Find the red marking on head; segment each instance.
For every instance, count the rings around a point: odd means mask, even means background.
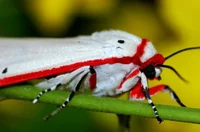
[[[155,55],[142,64],[140,68],[142,69],[146,67],[147,65],[152,64],[155,66],[158,64],[163,64],[165,62],[165,58],[160,54],[155,54]]]
[[[96,77],[96,73],[92,73],[94,74],[91,74],[90,78],[89,76],[89,81],[90,89],[93,90],[96,88],[97,78]]]
[[[156,54],[152,57],[146,61],[145,62],[141,62],[140,59],[143,54],[144,54],[145,50],[145,48],[147,44],[147,43],[150,41],[146,39],[142,39],[142,41],[140,45],[138,45],[136,54],[133,56],[133,63],[139,65],[141,69],[145,68],[147,65],[152,64],[155,66],[157,65],[155,64],[163,64],[165,60],[165,58],[160,54]]]
[[[146,45],[148,44],[146,43],[150,40],[144,39],[142,39],[141,44],[140,43],[137,47],[137,50],[134,56],[133,57],[133,63],[137,65],[141,65],[142,63],[140,59],[140,57],[144,54]]]
[[[145,52],[145,48],[147,44],[147,43],[150,41],[146,39],[142,39],[141,44],[138,45],[136,55],[137,53],[137,56],[141,57],[144,53]]]

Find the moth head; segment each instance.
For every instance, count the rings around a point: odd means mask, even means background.
[[[152,64],[147,65],[144,69],[140,70],[145,74],[147,78],[152,80],[153,79],[161,80],[160,73],[161,75],[162,69],[159,67],[157,67]]]
[[[171,54],[164,58],[162,55],[158,54],[155,55],[151,58],[145,62],[143,68],[140,70],[145,74],[148,79],[156,79],[160,80],[161,79],[160,75],[163,68],[166,68],[172,70],[182,81],[187,82],[189,82],[181,76],[172,66],[162,64],[166,61],[166,60],[174,56],[175,55],[188,50],[200,49],[200,47],[189,47],[191,48],[187,48],[179,50]]]

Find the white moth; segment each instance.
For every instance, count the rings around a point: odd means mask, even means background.
[[[161,70],[164,67],[172,69],[182,80],[184,80],[172,67],[163,65],[164,61],[172,56],[185,50],[196,49],[200,48],[198,47],[187,48],[176,52],[164,58],[161,54],[158,54],[151,42],[146,39],[142,39],[126,32],[115,30],[108,30],[110,31],[105,31],[93,33],[91,36],[82,36],[73,38],[53,39],[22,39],[0,38],[0,87],[18,83],[34,79],[55,76],[40,83],[37,86],[46,88],[47,89],[39,93],[37,97],[33,102],[35,104],[44,93],[55,90],[59,86],[70,82],[67,88],[71,89],[73,91],[63,104],[55,111],[46,117],[45,119],[47,119],[55,114],[60,110],[65,107],[79,89],[81,84],[84,84],[85,88],[89,89],[94,96],[115,96],[126,92],[130,92],[130,100],[142,100],[147,99],[152,108],[159,123],[162,121],[158,114],[157,110],[150,97],[160,92],[165,91],[170,92],[172,98],[178,102],[181,106],[185,106],[180,100],[173,90],[164,84],[153,87],[148,89],[147,79],[160,79]]]

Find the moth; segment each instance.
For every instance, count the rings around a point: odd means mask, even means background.
[[[54,90],[61,85],[65,85],[69,83],[66,88],[72,91],[70,95],[60,107],[45,118],[47,120],[67,105],[74,96],[76,92],[80,89],[81,85],[84,85],[84,89],[91,91],[91,94],[95,96],[114,96],[129,92],[129,100],[143,100],[147,99],[149,104],[152,108],[159,123],[163,120],[160,118],[156,107],[151,99],[152,96],[160,92],[166,91],[170,93],[171,97],[181,106],[185,107],[175,92],[167,85],[163,84],[149,88],[147,81],[155,79],[160,80],[161,73],[164,68],[168,68],[175,72],[178,77],[184,81],[186,81],[173,67],[163,64],[166,60],[177,54],[187,50],[200,49],[200,47],[196,47],[186,48],[173,53],[167,57],[163,57],[163,55],[158,53],[151,42],[146,39],[142,39],[132,34],[123,31],[115,30],[107,30],[109,31],[96,32],[89,36],[80,36],[72,38],[55,38],[41,39],[27,38],[23,39],[15,38],[0,38],[0,87],[2,87],[30,80],[41,78],[48,78],[36,85],[47,89],[40,92],[37,97],[33,100],[33,104],[37,102],[43,94]]]

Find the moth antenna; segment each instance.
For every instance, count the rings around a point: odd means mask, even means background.
[[[189,82],[181,76],[173,67],[168,65],[158,64],[157,66],[164,68],[166,68],[170,69],[183,81],[187,83]]]
[[[174,56],[175,55],[185,51],[190,50],[200,49],[200,46],[196,47],[191,47],[182,49],[175,52],[171,54],[166,57],[165,56],[165,60],[166,60]]]

